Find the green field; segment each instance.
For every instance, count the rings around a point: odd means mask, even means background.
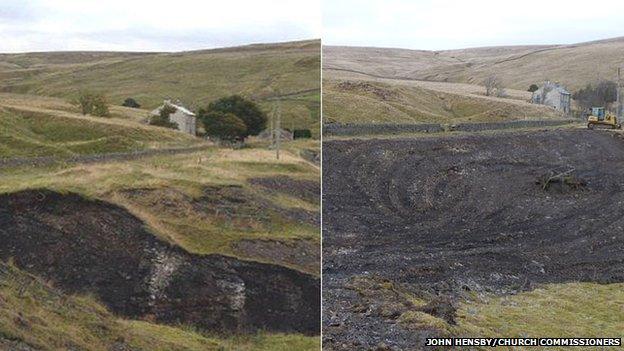
[[[84,117],[77,114],[67,113],[60,111],[52,111],[22,110],[14,108],[3,108],[0,104],[0,158],[47,156],[60,156],[89,155],[116,152],[126,152],[165,147],[186,147],[200,144],[201,140],[173,130],[134,124],[118,122],[102,118]]]

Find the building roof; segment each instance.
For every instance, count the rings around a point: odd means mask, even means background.
[[[535,95],[536,93],[541,94],[542,91],[547,87],[549,88],[549,92],[555,90],[562,94],[568,95],[572,94],[564,87],[559,83],[557,82],[546,81],[543,86],[541,86],[538,90],[533,93]]]
[[[163,104],[159,107],[155,109],[150,113],[153,115],[159,115],[162,108],[166,105],[172,106],[178,110],[182,111],[182,112],[187,115],[194,116],[196,115],[191,111],[184,107],[179,104],[175,104],[173,103],[169,100],[165,100]]]

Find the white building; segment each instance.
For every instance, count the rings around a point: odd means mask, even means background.
[[[182,106],[178,103],[174,103],[169,100],[164,100],[164,104],[152,111],[151,114],[156,116],[160,114],[161,109],[166,105],[175,108],[176,112],[169,114],[169,120],[177,124],[178,130],[195,136],[197,129],[197,119],[194,113]]]
[[[571,94],[562,86],[558,83],[547,81],[544,85],[534,92],[531,99],[532,103],[550,106],[566,115],[570,114],[571,98]]]

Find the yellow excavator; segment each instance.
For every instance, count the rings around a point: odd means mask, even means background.
[[[616,116],[612,113],[606,112],[604,107],[592,107],[589,115],[587,119],[587,125],[588,129],[593,129],[599,127],[613,129],[621,129],[621,124],[618,124],[618,120]]]

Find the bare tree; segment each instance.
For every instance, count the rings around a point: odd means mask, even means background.
[[[486,89],[486,96],[492,96],[496,91],[500,91],[503,89],[500,81],[495,75],[491,75],[486,78],[483,83]]]

